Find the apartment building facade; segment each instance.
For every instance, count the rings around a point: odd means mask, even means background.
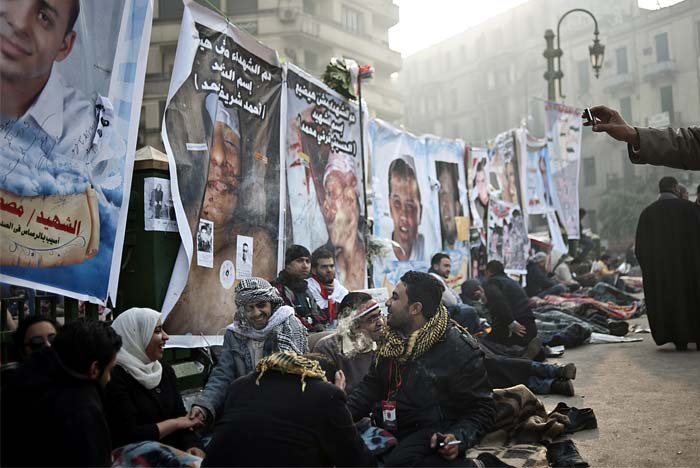
[[[587,14],[573,12],[561,24],[560,39],[563,55],[561,61],[563,98],[558,96],[557,101],[580,108],[602,103],[618,109],[626,120],[637,126],[688,126],[700,124],[700,1],[688,0],[657,11],[639,10],[636,0],[609,1],[605,0],[532,0],[445,41],[405,58],[399,80],[405,99],[404,124],[409,131],[461,138],[475,145],[482,145],[502,131],[525,124],[536,136],[544,136],[543,100],[547,97],[547,84],[543,77],[546,68],[544,31],[556,28],[559,18],[570,9],[583,7],[591,11],[597,19],[606,54],[599,79],[594,78],[588,49],[593,39],[593,22]],[[645,174],[650,169],[628,163],[625,146],[604,136],[585,131],[583,137],[580,188],[580,204],[588,209],[589,215],[584,224],[598,230],[596,214],[605,195],[611,187],[629,182]],[[669,172],[688,184],[697,184],[689,173]]]
[[[400,54],[388,47],[388,29],[398,22],[398,7],[390,0],[197,0],[203,5],[217,9],[229,17],[233,23],[279,53],[281,57],[303,68],[315,76],[320,77],[331,57],[345,57],[354,59],[362,64],[369,63],[375,67],[375,78],[363,88],[363,95],[372,114],[389,121],[399,121],[403,114],[402,102],[397,82],[390,77],[401,69],[402,62]],[[162,149],[160,129],[177,43],[183,9],[182,0],[154,0],[154,17],[139,134],[139,146],[149,145]]]

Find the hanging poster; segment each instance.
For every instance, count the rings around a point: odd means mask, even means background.
[[[467,279],[469,264],[469,250],[468,227],[460,238],[458,230],[458,221],[467,215],[467,202],[466,175],[464,163],[464,155],[465,147],[463,141],[425,137],[426,151],[430,159],[431,180],[432,196],[437,199],[431,203],[437,205],[440,224],[441,246],[440,251],[450,256],[451,264],[451,275],[458,281]]]
[[[488,206],[490,194],[489,185],[489,161],[487,149],[479,148],[467,148],[464,155],[466,172],[470,223],[470,238],[469,242],[471,263],[470,277],[474,278],[483,276],[487,262],[486,234]]]
[[[169,179],[157,177],[145,177],[144,182],[144,230],[149,231],[178,232],[174,205],[170,188],[170,183]]]
[[[553,185],[550,166],[548,147],[545,139],[537,139],[528,134],[525,141],[527,158],[525,207],[528,215],[539,215],[549,213],[555,211],[555,206],[554,199],[556,195],[553,190]]]
[[[578,188],[580,165],[580,157],[582,133],[582,110],[551,102],[545,102],[546,128],[546,135],[551,167],[552,178],[554,185],[556,209],[570,239],[576,239],[580,237]]]
[[[520,174],[518,152],[519,147],[516,142],[519,132],[512,129],[497,136],[489,151],[490,179],[492,183],[492,192],[490,196],[487,237],[488,241],[488,261],[497,260],[502,262],[508,272],[517,273],[525,273],[529,247],[529,242],[527,234],[527,225],[520,202],[521,198]]]
[[[391,290],[405,272],[411,270],[428,271],[431,255],[439,251],[441,247],[437,200],[431,194],[429,159],[425,139],[400,130],[380,120],[373,120],[369,125],[370,151],[373,178],[374,214],[374,238],[391,246],[372,258],[374,287],[387,287]]]
[[[254,239],[255,251],[251,272],[254,277],[275,278],[277,271],[281,222],[280,121],[282,98],[282,70],[275,51],[264,46],[216,13],[193,2],[188,2],[185,6],[165,113],[162,135],[169,161],[173,195],[182,245],[175,264],[162,310],[167,330],[173,334],[216,334],[231,322],[235,311],[234,296],[230,290],[235,274],[238,235]],[[195,250],[200,219],[212,223],[212,259]]]
[[[286,158],[286,177],[291,223],[291,238],[286,243],[306,246],[311,251],[323,246],[334,254],[338,280],[349,290],[367,288],[366,255],[364,232],[364,187],[360,130],[359,105],[347,100],[295,66],[290,64],[287,69]]]
[[[0,56],[2,75],[2,96],[0,106],[0,281],[51,292],[104,305],[109,296],[115,301],[121,257],[152,18],[152,0],[106,0],[102,2],[55,2],[40,9],[38,16],[47,22],[26,21],[25,2],[1,2],[3,46]]]

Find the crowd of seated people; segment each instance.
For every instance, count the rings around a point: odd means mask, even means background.
[[[444,303],[447,271],[440,256],[431,273],[405,272],[387,300],[388,317],[382,314],[381,305],[365,292],[349,292],[335,279],[332,256],[322,248],[312,255],[305,247],[295,245],[286,250],[284,269],[274,283],[255,277],[241,280],[233,290],[237,311],[225,332],[223,349],[215,369],[189,411],[184,406],[173,367],[161,361],[168,336],[162,325],[160,312],[135,307],[119,314],[109,326],[105,322],[77,320],[60,329],[52,320],[36,316],[20,322],[15,341],[21,364],[3,372],[2,465],[7,466],[109,466],[112,448],[157,442],[203,459],[202,466],[302,465],[315,466],[374,466],[377,462],[360,436],[359,425],[383,428],[397,440],[394,447],[380,459],[384,465],[473,466],[464,454],[488,432],[496,412],[491,389],[524,384],[534,392],[573,395],[574,365],[558,366],[496,354],[476,340],[454,314],[460,310],[477,315],[470,298],[456,296],[451,314]],[[524,291],[505,275],[497,261],[487,268],[489,279],[480,289],[494,318],[494,331],[485,338],[526,346],[537,334]],[[52,440],[48,451],[31,450],[31,442],[23,433]],[[262,444],[273,450],[250,450]],[[50,417],[50,423],[31,426]]]

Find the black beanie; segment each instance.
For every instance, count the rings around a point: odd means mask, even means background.
[[[290,246],[286,249],[285,256],[285,266],[289,265],[293,261],[301,257],[310,257],[311,255],[310,251],[306,247],[299,245],[294,244]]]
[[[474,300],[474,294],[481,285],[478,279],[469,279],[464,282],[461,286],[461,297],[464,301],[465,299],[469,300]]]

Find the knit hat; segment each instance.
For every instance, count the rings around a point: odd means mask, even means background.
[[[290,246],[286,249],[285,256],[285,266],[290,264],[293,261],[301,257],[311,257],[310,251],[306,247],[299,245],[295,244]]]
[[[532,261],[539,263],[546,260],[547,256],[548,255],[544,252],[537,252],[536,254],[531,257]]]
[[[462,298],[470,299],[474,299],[474,294],[482,284],[476,279],[469,279],[464,282],[461,286],[461,294]]]

